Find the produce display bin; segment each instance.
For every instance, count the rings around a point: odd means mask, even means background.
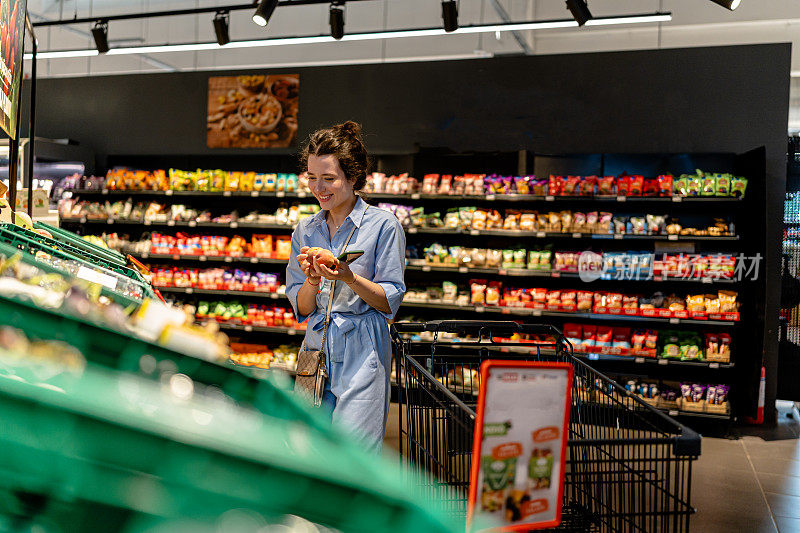
[[[0,495],[0,515],[13,518],[19,526],[41,523],[54,524],[54,530],[72,530],[84,523],[89,531],[102,522],[104,530],[123,530],[140,517],[213,521],[233,510],[245,509],[271,522],[292,515],[345,532],[453,532],[461,530],[425,502],[411,497],[396,463],[369,455],[331,428],[315,428],[295,419],[279,419],[231,405],[214,395],[192,388],[186,377],[178,387],[90,365],[80,373],[55,372],[44,365],[33,366],[29,360],[7,358],[0,352],[0,415],[5,429],[0,433]],[[265,381],[264,387],[282,393],[276,385]]]
[[[134,285],[139,288],[144,296],[152,298],[157,298],[150,284],[144,280],[136,270],[97,258],[79,250],[65,243],[54,241],[38,234],[10,224],[0,224],[0,241],[10,245],[25,252],[35,255],[40,252],[68,261],[75,261],[84,265],[88,269],[113,278],[121,282]]]
[[[47,230],[53,236],[53,240],[68,244],[111,262],[117,262],[122,266],[126,266],[126,259],[124,255],[117,251],[98,246],[86,240],[74,233],[48,224],[43,222],[35,222],[33,226],[37,229]]]

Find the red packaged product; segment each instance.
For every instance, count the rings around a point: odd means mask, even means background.
[[[594,295],[594,293],[590,291],[577,291],[577,311],[591,311]]]
[[[662,175],[657,178],[659,191],[659,196],[665,197],[668,196],[672,196],[673,192],[673,175]]]
[[[577,350],[579,349],[582,339],[582,329],[581,325],[577,324],[569,323],[565,323],[563,329],[564,335],[568,341],[572,344],[574,349]]]
[[[615,194],[615,178],[612,176],[607,176],[598,179],[598,195],[611,195]]]
[[[644,180],[643,192],[643,196],[648,197],[652,197],[659,196],[659,184],[658,179],[654,178],[649,178]]]
[[[552,291],[546,291],[546,302],[548,306],[552,306],[557,307],[561,304],[561,290],[554,290]]]
[[[593,196],[596,184],[598,179],[597,176],[586,176],[581,180],[579,188],[579,192],[580,196]]]
[[[589,351],[595,347],[596,339],[597,326],[591,325],[582,325],[582,347],[584,351]]]
[[[551,196],[561,195],[562,185],[563,179],[561,176],[557,176],[551,175],[549,181],[549,185],[548,194]]]
[[[612,342],[613,331],[611,327],[607,326],[598,326],[596,333],[596,338],[595,345],[598,347],[610,347]]]
[[[644,187],[644,178],[640,175],[635,175],[637,176],[632,176],[630,181],[629,196],[642,196]]]
[[[610,308],[622,308],[623,299],[623,295],[619,293],[606,293],[606,306]]]
[[[617,196],[629,196],[631,187],[631,176],[624,175],[617,178]]]
[[[580,176],[568,176],[566,180],[562,183],[561,196],[578,196],[579,190]]]
[[[613,330],[613,347],[618,348],[626,349],[630,349],[631,346],[629,341],[631,334],[631,329],[626,327],[614,327]]]

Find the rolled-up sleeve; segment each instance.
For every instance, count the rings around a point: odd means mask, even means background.
[[[297,301],[299,291],[307,278],[300,268],[299,264],[295,257],[300,254],[300,250],[304,245],[302,241],[302,230],[299,225],[292,234],[291,243],[291,253],[286,270],[286,295],[289,300],[294,312],[296,318],[299,323],[305,322],[310,315],[301,315],[298,308]]]
[[[392,319],[397,313],[402,302],[406,289],[404,278],[406,241],[404,232],[399,222],[393,217],[384,223],[378,238],[376,246],[375,269],[375,276],[373,281],[382,287],[388,302],[391,312],[387,313],[380,312],[388,319]]]

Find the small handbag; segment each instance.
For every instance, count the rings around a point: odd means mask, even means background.
[[[325,384],[328,375],[325,352],[324,354],[328,328],[330,321],[336,285],[335,279],[332,285],[326,310],[326,314],[320,350],[305,350],[305,341],[301,350],[298,355],[296,371],[295,392],[301,397],[305,398],[316,407],[321,406]],[[342,249],[346,249],[355,230],[354,225]]]

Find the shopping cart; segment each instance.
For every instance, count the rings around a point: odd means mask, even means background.
[[[688,532],[690,515],[695,512],[690,503],[692,464],[700,454],[700,436],[573,356],[572,347],[556,327],[491,321],[438,321],[424,323],[395,323],[392,330],[395,358],[394,375],[399,388],[400,418],[400,453],[418,480],[416,488],[424,498],[437,502],[449,513],[464,518],[466,512],[480,364],[487,359],[570,362],[575,370],[565,472],[562,521],[558,531]]]

